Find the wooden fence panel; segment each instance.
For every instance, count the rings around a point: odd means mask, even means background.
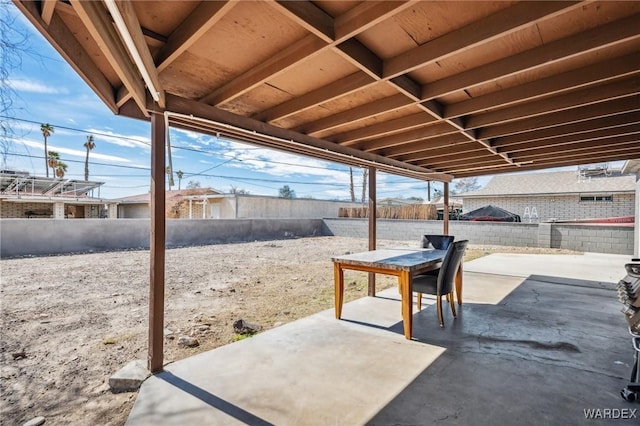
[[[436,206],[425,204],[411,204],[413,205],[399,206],[385,206],[377,207],[376,218],[389,219],[414,220],[435,220],[437,217],[437,211]],[[339,208],[338,217],[353,218],[369,218],[368,207],[363,207],[361,208]]]

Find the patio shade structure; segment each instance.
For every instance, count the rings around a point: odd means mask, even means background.
[[[164,151],[166,127],[173,126],[210,134],[218,134],[286,151],[423,180],[449,182],[455,178],[640,158],[640,2],[604,2],[302,1],[94,1],[14,1],[18,8],[64,57],[114,114],[152,121],[153,166],[152,253],[163,250]],[[164,262],[157,252],[156,277],[152,271],[152,294],[159,296],[160,270]],[[151,371],[161,368],[163,359],[152,356]],[[155,327],[156,338],[162,343],[162,327]]]

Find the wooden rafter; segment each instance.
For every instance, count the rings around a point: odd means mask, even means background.
[[[149,76],[154,87],[157,91],[158,103],[160,107],[165,108],[165,94],[159,79],[157,70],[155,66],[153,58],[147,45],[140,25],[131,2],[119,0],[116,4],[119,10],[136,49],[142,61],[142,66],[144,70]]]
[[[93,39],[97,42],[102,54],[105,56],[134,99],[140,110],[146,113],[146,96],[143,82],[129,56],[125,49],[121,43],[119,38],[106,11],[100,2],[88,2],[77,0],[70,0],[79,17],[88,29]]]
[[[499,36],[503,36],[526,26],[530,25],[538,20],[551,17],[569,8],[576,7],[577,2],[546,2],[537,4],[533,7],[525,2],[504,10],[468,25],[387,60],[384,64],[384,78],[391,78],[405,74],[425,65],[441,60],[448,56],[471,48],[479,44],[488,42]]]

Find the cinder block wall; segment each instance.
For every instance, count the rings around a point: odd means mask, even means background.
[[[468,239],[471,244],[525,247],[561,248],[579,251],[634,255],[634,228],[629,226],[611,225],[582,225],[547,223],[512,223],[449,221],[449,234],[455,235],[457,239]],[[377,238],[395,240],[416,241],[417,245],[422,235],[432,233],[443,233],[443,221],[377,220]],[[325,218],[323,222],[323,234],[328,235],[368,238],[368,221],[364,219],[333,219]]]
[[[580,196],[576,194],[563,196],[517,197],[466,198],[464,202],[464,213],[471,211],[489,204],[499,207],[516,214],[520,215],[523,221],[528,221],[529,217],[524,215],[528,212],[531,213],[535,207],[539,222],[547,221],[551,219],[564,220],[573,220],[580,219],[630,216],[635,215],[634,194],[613,194],[613,201],[609,202],[595,201],[580,201]]]
[[[473,244],[538,247],[537,224],[484,222],[485,223],[471,222],[449,221],[449,234],[455,235],[457,239],[467,239]],[[395,220],[387,220],[377,219],[377,238],[395,240],[420,241],[422,234],[443,234],[443,222],[435,220],[429,221]],[[364,219],[342,219],[324,218],[323,232],[327,235],[346,236],[362,238],[368,238],[368,221]]]
[[[574,225],[560,224],[553,224],[551,231],[551,246],[555,248],[560,248],[580,251],[605,253],[628,254],[633,255],[634,250],[633,227],[609,226]]]

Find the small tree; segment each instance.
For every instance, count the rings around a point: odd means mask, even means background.
[[[279,196],[280,198],[291,199],[295,198],[295,191],[291,189],[290,189],[288,185],[284,185],[283,187],[279,189]]]
[[[467,178],[463,178],[455,180],[454,186],[452,192],[454,194],[458,194],[476,190],[480,188],[477,177],[471,177]]]
[[[60,161],[60,156],[58,152],[54,151],[49,151],[48,153],[47,164],[52,170],[52,174],[55,178],[56,174],[56,171],[58,164]],[[47,177],[49,177],[48,170],[47,168]]]
[[[245,189],[235,187],[234,185],[231,185],[230,192],[232,194],[249,194],[249,191]]]
[[[367,188],[368,176],[368,168],[364,168],[363,171],[362,197],[361,199],[363,204],[365,203],[366,197]]]
[[[44,142],[44,154],[46,169],[46,177],[49,177],[48,167],[51,167],[49,160],[49,156],[47,144],[48,137],[54,133],[54,127],[47,123],[45,124],[41,124],[41,131],[43,136]]]
[[[355,202],[354,179],[353,181],[353,168],[351,167],[349,167],[350,183],[350,192],[351,202]]]
[[[186,188],[189,189],[194,189],[201,188],[201,185],[199,181],[189,181]]]
[[[180,170],[179,169],[176,173],[176,175],[178,178],[178,190],[182,189],[181,188],[181,181],[184,176],[184,172],[183,172]]]
[[[62,179],[65,175],[68,167],[67,164],[61,161],[58,161],[55,171],[55,173],[57,177]]]
[[[94,149],[96,145],[94,141],[94,139],[93,135],[89,135],[88,134],[86,142],[82,145],[86,148],[85,169],[84,176],[84,180],[87,181],[89,180],[89,155],[90,151]]]

